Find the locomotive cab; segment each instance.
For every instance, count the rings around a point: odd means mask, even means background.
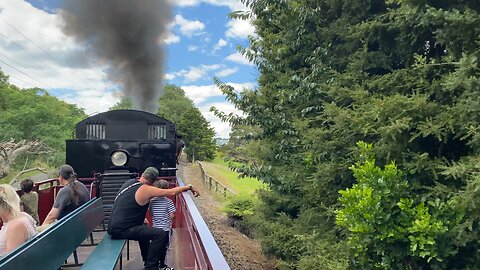
[[[66,163],[74,167],[79,178],[92,178],[95,174],[116,171],[127,171],[133,174],[143,172],[148,166],[156,167],[159,171],[161,176],[175,176],[176,169],[175,152],[175,125],[169,121],[158,116],[144,111],[126,110],[116,110],[102,113],[89,117],[80,122],[76,126],[75,139],[66,141]]]

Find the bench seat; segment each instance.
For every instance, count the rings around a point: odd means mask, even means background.
[[[109,269],[114,269],[116,264],[120,259],[120,269],[121,267],[121,254],[127,240],[123,239],[112,239],[110,235],[106,234],[98,245],[90,255],[87,260],[80,269],[86,270]]]
[[[26,242],[10,253],[0,258],[0,269],[5,270],[33,269],[40,270],[47,270],[58,269],[72,253],[104,219],[102,200],[99,198],[90,201],[81,206],[45,230]]]

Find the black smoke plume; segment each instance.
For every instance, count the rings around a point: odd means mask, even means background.
[[[64,7],[60,13],[64,22],[63,30],[65,34],[74,37],[76,41],[83,44],[87,53],[108,66],[108,75],[111,80],[119,84],[123,89],[125,95],[133,101],[135,108],[155,113],[158,108],[157,101],[162,93],[165,54],[162,43],[168,32],[168,26],[171,21],[171,6],[168,0],[64,0]]]

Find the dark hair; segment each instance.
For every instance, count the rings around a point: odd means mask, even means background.
[[[169,183],[168,181],[163,179],[158,179],[160,180],[156,180],[153,185],[154,186],[158,188],[164,189],[168,189],[169,187]]]
[[[30,193],[32,191],[34,184],[34,182],[32,180],[27,178],[22,181],[21,180],[20,186],[23,192],[24,191],[26,193]]]
[[[72,187],[71,195],[72,197],[72,202],[76,205],[80,204],[79,203],[79,199],[80,195],[77,186],[77,182],[76,184],[77,176],[74,172],[68,180],[69,183]]]
[[[184,137],[180,134],[176,134],[176,138],[181,139]]]
[[[63,165],[59,168],[59,174],[63,179],[67,180],[72,188],[70,193],[71,197],[71,202],[75,204],[76,205],[78,205],[80,196],[79,192],[77,188],[76,179],[77,181],[77,176],[73,169],[70,165],[67,164]]]

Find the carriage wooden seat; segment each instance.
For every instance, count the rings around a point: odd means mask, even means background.
[[[81,269],[84,270],[94,270],[101,269],[105,270],[110,269],[114,269],[118,261],[120,265],[120,269],[122,269],[122,251],[125,244],[128,241],[124,239],[111,239],[110,235],[106,234],[84,264]]]
[[[0,269],[10,270],[27,269],[46,270],[57,269],[62,266],[65,261],[76,249],[104,219],[104,215],[101,198],[91,200],[75,210],[48,228],[20,246],[15,250],[0,259]]]

